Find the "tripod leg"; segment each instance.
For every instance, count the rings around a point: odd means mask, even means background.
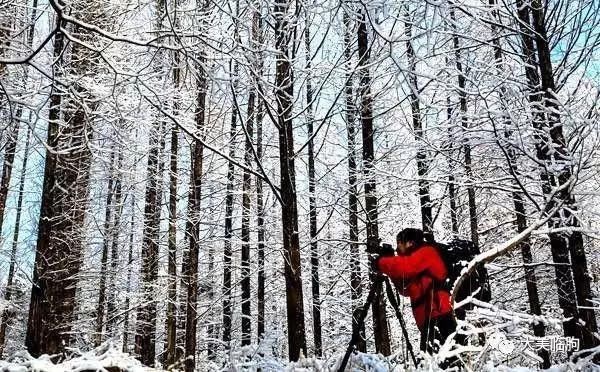
[[[417,367],[417,361],[412,347],[403,317],[398,305],[393,289],[388,279],[385,277],[386,290],[388,298],[391,304],[395,311],[396,316],[400,323],[403,333],[403,335],[406,341],[408,349],[414,363],[415,367]]]
[[[369,292],[366,300],[361,310],[358,321],[358,326],[353,331],[351,339],[341,364],[337,372],[344,372],[348,362],[350,356],[353,350],[355,344],[360,336],[360,331],[367,315],[370,306],[378,289],[382,284],[384,278],[382,275],[378,275]]]

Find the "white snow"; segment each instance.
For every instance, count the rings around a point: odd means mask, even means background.
[[[124,372],[142,372],[159,371],[157,370],[143,366],[140,362],[128,354],[116,349],[112,343],[107,343],[94,350],[84,353],[73,352],[80,355],[60,363],[54,364],[48,355],[43,355],[38,358],[34,358],[26,351],[21,351],[13,355],[6,361],[0,361],[0,371],[5,372],[63,372],[68,371],[75,372],[90,371],[107,372],[107,368],[117,368]]]
[[[116,370],[126,372],[159,372],[164,370],[149,368],[144,366],[132,356],[119,350],[111,343],[105,343],[97,349],[83,353],[73,352],[80,355],[57,364],[52,363],[48,355],[44,355],[38,358],[33,358],[25,351],[18,352],[5,361],[0,360],[0,372],[86,372],[91,371],[106,372]],[[393,355],[386,357],[378,354],[354,353],[349,360],[346,372],[356,372],[360,371],[371,372],[433,372],[442,371],[438,364],[442,356],[458,355],[465,352],[473,352],[477,351],[486,352],[486,348],[470,346],[457,346],[447,343],[442,346],[440,354],[435,356],[420,354],[420,363],[417,369],[411,362],[407,365],[403,363],[401,355]],[[321,359],[313,358],[302,358],[297,362],[290,362],[269,357],[262,357],[256,353],[251,359],[239,359],[231,360],[232,364],[225,366],[219,366],[215,364],[198,366],[198,371],[220,371],[227,372],[250,371],[255,372],[259,370],[263,372],[337,372],[343,356],[341,353],[330,357]],[[568,362],[552,366],[547,372],[566,372],[575,371],[600,372],[600,366],[593,363],[592,358],[594,354],[600,354],[600,346],[589,355],[574,362],[575,357],[579,356],[582,352],[574,353]],[[507,366],[503,364],[494,363],[492,359],[488,358],[485,363],[477,367],[472,365],[466,367],[466,371],[499,372],[529,372],[538,370],[527,367],[516,366]]]

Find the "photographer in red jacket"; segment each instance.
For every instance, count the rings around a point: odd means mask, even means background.
[[[431,244],[424,241],[424,235],[422,230],[411,228],[406,228],[397,235],[397,256],[380,256],[375,263],[377,269],[389,277],[404,296],[410,297],[413,314],[421,334],[420,349],[429,353],[437,352],[441,343],[456,330],[456,322],[452,312],[452,305],[450,293],[439,285],[447,278],[447,269],[436,248]]]

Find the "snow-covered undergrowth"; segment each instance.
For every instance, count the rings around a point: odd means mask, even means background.
[[[105,344],[97,349],[84,353],[73,351],[74,357],[54,365],[48,356],[33,359],[26,351],[18,352],[4,361],[0,361],[0,372],[7,372],[149,372],[158,372],[163,370],[145,367],[131,355],[122,352],[110,344]],[[237,360],[238,355],[226,366],[214,364],[198,366],[198,371],[214,371],[233,372],[244,371],[253,372],[257,371],[266,372],[282,371],[287,372],[333,372],[337,371],[343,355],[339,354],[326,359],[303,358],[297,362],[289,362],[255,355],[251,357],[247,355]],[[346,372],[398,372],[402,371],[413,372],[432,372],[443,371],[439,367],[436,358],[428,357],[422,358],[418,367],[411,364],[406,365],[400,355],[394,355],[387,357],[373,354],[357,353],[351,356]],[[547,372],[568,372],[573,371],[600,372],[600,366],[593,363],[591,355],[574,361],[575,353],[568,362],[552,366]],[[534,368],[515,366],[506,366],[491,359],[475,368],[467,368],[466,371],[483,372],[526,372],[539,370]],[[600,348],[596,348],[595,353],[600,353]]]
[[[128,354],[124,353],[112,346],[112,344],[105,344],[94,350],[83,353],[73,350],[73,357],[56,364],[51,361],[49,355],[43,355],[38,358],[33,358],[25,351],[18,352],[8,358],[4,361],[0,360],[0,372],[64,372],[68,371],[73,372],[93,372],[97,371],[102,372],[141,372],[160,371],[143,366],[140,362]]]

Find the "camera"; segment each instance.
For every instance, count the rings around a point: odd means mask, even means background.
[[[388,243],[384,243],[378,244],[372,241],[371,242],[367,242],[367,253],[380,255],[383,256],[389,256],[394,255],[395,251],[392,245]]]
[[[393,256],[395,252],[393,247],[392,244],[386,243],[381,244],[381,245],[379,254],[383,256]]]

